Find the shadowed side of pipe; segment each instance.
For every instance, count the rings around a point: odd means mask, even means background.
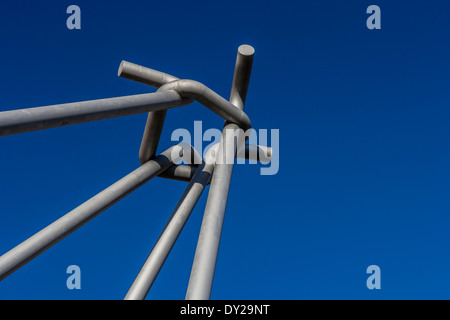
[[[184,156],[186,144],[178,144],[165,151],[160,155],[143,165],[98,194],[65,215],[23,242],[0,257],[0,280],[3,279],[76,230],[108,208],[168,168],[175,162]],[[191,148],[194,154],[196,149]]]

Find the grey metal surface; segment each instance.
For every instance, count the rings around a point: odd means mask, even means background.
[[[0,257],[0,281],[34,258],[73,232],[111,206],[168,168],[181,157],[183,157],[183,148],[190,147],[183,144],[178,144],[163,152],[163,153],[152,160],[146,163],[98,194],[65,215],[37,233],[6,253]]]
[[[158,274],[167,258],[172,248],[179,236],[184,226],[191,214],[204,189],[208,185],[214,169],[214,158],[211,161],[213,149],[212,147],[205,157],[209,161],[204,161],[197,169],[195,174],[181,197],[173,212],[149,255],[130,288],[124,299],[127,300],[141,300],[145,299]]]
[[[119,67],[118,72],[118,76],[158,88],[167,83],[172,81],[179,80],[179,78],[173,76],[162,72],[145,67],[126,61],[122,61]]]
[[[259,161],[265,163],[271,162],[272,152],[272,148],[268,147],[251,144],[246,144],[244,149],[237,153],[237,158]],[[191,165],[180,165],[174,164],[164,171],[158,175],[158,177],[181,181],[189,182],[194,175],[198,167]]]
[[[186,295],[186,300],[205,300],[210,299],[221,234],[233,167],[233,162],[224,161],[215,165],[214,173],[212,178],[199,237]],[[243,110],[249,83],[252,64],[253,62],[254,50],[251,46],[245,45],[241,45],[238,50],[230,99],[239,110]],[[239,129],[237,124],[226,122],[220,142],[219,149],[216,161],[230,155],[223,155],[226,148],[229,131]],[[232,151],[234,159],[238,146],[234,146]]]
[[[173,76],[148,68],[124,61],[122,61],[118,73],[119,76],[159,88],[157,92],[165,91],[169,90],[178,92],[185,99],[189,98],[196,100],[226,120],[238,124],[242,129],[246,130],[251,127],[250,119],[243,111],[204,85],[196,81],[190,80],[180,80]],[[149,113],[140,148],[139,155],[140,162],[144,163],[153,157],[156,153],[166,114],[166,110]],[[248,86],[248,79],[239,79],[239,81],[247,81]],[[240,88],[246,85],[239,83]],[[248,70],[240,70],[244,73]],[[240,104],[240,101],[235,102]]]
[[[142,165],[156,155],[156,154],[166,115],[166,110],[149,112],[146,125],[144,131],[139,152],[139,159]],[[125,61],[122,61],[118,71],[118,76],[158,88],[167,83],[172,81],[179,80],[178,78],[168,74],[145,67]]]
[[[249,117],[244,113],[242,109],[238,108],[206,86],[199,82],[192,80],[181,79],[183,80],[177,80],[166,84],[160,87],[157,92],[173,90],[179,93],[183,97],[187,97],[192,98],[208,108],[226,120],[239,125],[244,130],[251,128],[251,123]]]
[[[139,152],[139,160],[142,165],[156,155],[158,146],[163,128],[164,123],[166,116],[167,110],[162,110],[160,111],[150,112],[148,115],[146,124],[142,138],[140,147]]]
[[[254,49],[246,44],[238,48],[234,75],[229,102],[201,83],[191,80],[183,80],[165,73],[124,61],[119,65],[118,76],[159,88],[157,92],[138,95],[0,112],[0,136],[50,128],[147,112],[149,112],[139,152],[140,167],[37,233],[0,257],[0,281],[86,223],[155,176],[189,182],[187,187],[153,248],[125,297],[128,300],[145,298],[204,189],[210,184],[209,192],[186,295],[186,300],[210,299],[227,201],[235,157],[267,162],[271,162],[272,148],[247,144],[243,147],[248,138],[246,130],[251,128],[250,120],[244,111],[254,54]],[[177,144],[155,157],[166,115],[167,109],[187,105],[195,100],[199,102],[226,120],[224,125],[220,142],[210,149],[203,160],[192,146],[183,143]],[[174,164],[182,158],[188,163],[201,163],[200,166]]]
[[[237,158],[259,161],[263,163],[267,163],[271,161],[272,157],[272,148],[268,147],[251,144],[246,144],[244,148],[237,152]],[[158,177],[180,181],[189,182],[194,175],[198,167],[194,165],[180,165],[174,164],[164,171],[158,175]],[[218,144],[214,146],[218,146]]]
[[[175,164],[169,167],[169,168],[158,175],[158,177],[175,180],[189,182],[192,178],[197,170],[197,166],[187,165]]]
[[[15,134],[81,123],[94,121],[160,110],[182,106],[192,102],[192,100],[182,98],[175,92],[163,92],[151,93],[112,98],[87,101],[31,108],[0,112],[0,136]]]

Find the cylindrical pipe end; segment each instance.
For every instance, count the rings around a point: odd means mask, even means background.
[[[118,72],[118,76],[121,77],[123,72],[124,66],[124,65],[128,63],[127,61],[123,60],[122,60],[119,67]]]
[[[230,97],[230,102],[234,105],[242,110],[244,106],[248,89],[255,50],[252,46],[244,44],[244,45],[239,46],[237,55],[234,75],[231,94]]]
[[[243,56],[248,57],[253,57],[255,50],[252,46],[245,44],[241,45],[240,45],[238,49],[238,53]]]
[[[178,78],[168,74],[145,67],[126,61],[122,61],[119,67],[118,72],[118,76],[124,78],[145,84],[158,88],[167,83],[173,81],[178,80]]]

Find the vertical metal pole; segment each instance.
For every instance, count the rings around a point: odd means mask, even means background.
[[[203,300],[210,299],[211,292],[218,252],[224,217],[234,162],[228,161],[220,161],[226,157],[226,160],[235,159],[236,149],[239,146],[234,145],[232,157],[224,154],[227,144],[229,138],[234,139],[234,136],[230,137],[230,132],[240,128],[236,124],[225,122],[219,147],[216,163],[204,214],[188,287],[186,297],[187,300]],[[248,45],[241,45],[238,50],[232,88],[230,98],[230,102],[243,111],[249,82],[254,54],[254,49]]]

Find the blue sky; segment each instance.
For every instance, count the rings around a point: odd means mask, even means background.
[[[0,24],[2,73],[0,111],[151,92],[155,89],[116,76],[122,59],[184,78],[198,80],[228,99],[237,49],[241,43],[251,44],[256,50],[245,110],[255,129],[280,129],[280,171],[274,176],[260,176],[260,165],[235,165],[211,299],[449,299],[449,177],[450,59],[448,1],[219,1],[77,1],[7,1],[0,2]],[[138,151],[147,115],[138,115],[4,137],[0,138],[0,251],[1,255],[139,166]],[[157,178],[136,191],[1,282],[0,299],[123,299],[187,184]],[[184,299],[207,195],[205,191],[149,294],[147,299]],[[170,135],[177,127],[192,130],[194,121],[203,120],[203,128],[222,128],[223,120],[198,104],[168,111],[159,151],[171,146]],[[66,29],[66,8],[73,3],[81,8],[81,30]],[[381,8],[381,30],[366,29],[366,8],[374,3]],[[81,290],[66,289],[66,267],[77,264],[81,269]],[[381,268],[381,290],[368,290],[366,268],[375,264]]]

